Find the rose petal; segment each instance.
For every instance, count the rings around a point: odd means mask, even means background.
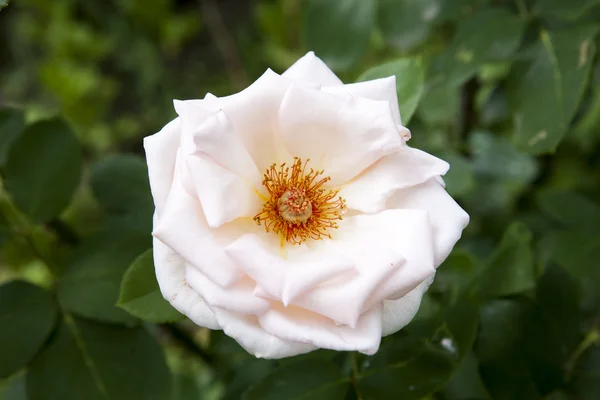
[[[396,332],[408,325],[417,313],[423,296],[429,287],[435,276],[432,275],[422,282],[406,295],[396,300],[386,300],[383,304],[383,336],[387,336]]]
[[[245,316],[233,313],[220,309],[216,309],[215,312],[216,317],[225,334],[236,340],[244,349],[258,358],[276,359],[280,358],[289,357],[310,352],[317,349],[316,347],[308,344],[284,340],[268,333],[260,327],[256,316]]]
[[[307,343],[322,348],[343,351],[359,351],[370,356],[378,350],[382,334],[382,306],[377,306],[361,316],[355,328],[344,325],[337,325],[329,319],[297,308],[273,308],[259,318],[259,323],[267,332],[289,341]]]
[[[400,209],[418,209],[425,210],[429,213],[432,229],[434,246],[435,264],[436,268],[445,260],[458,240],[460,239],[463,229],[468,225],[469,219],[469,215],[461,208],[435,179],[432,179],[420,185],[405,189],[398,190],[387,202],[388,207]]]
[[[348,181],[382,157],[400,149],[403,143],[398,133],[388,102],[374,101],[348,95],[342,96],[335,95],[291,85],[282,102],[278,117],[279,132],[287,149],[292,155],[305,159],[311,159],[311,166],[325,171],[325,175],[332,178],[331,185],[339,185]]]
[[[255,286],[255,282],[248,278],[243,278],[237,281],[234,285],[224,288],[216,284],[209,279],[199,270],[191,265],[186,266],[186,279],[188,283],[205,301],[211,309],[220,308],[236,313],[258,315],[262,314],[270,308],[270,302],[254,295],[253,292]]]
[[[178,180],[178,170],[176,170],[173,187],[161,215],[155,223],[153,235],[175,251],[188,261],[193,264],[215,283],[225,287],[234,284],[243,274],[234,264],[224,252],[223,245],[218,242],[215,236],[215,231],[210,229],[207,224],[202,210],[199,201],[188,194]]]
[[[406,146],[396,152],[384,157],[341,188],[339,195],[346,200],[346,207],[368,213],[375,213],[385,209],[386,200],[397,190],[417,185],[437,176],[445,174],[449,168],[448,163],[420,150]]]
[[[321,59],[315,56],[314,52],[310,51],[304,56],[298,60],[281,75],[284,77],[293,80],[315,82],[321,85],[336,86],[343,85],[342,81],[333,73]]]
[[[185,270],[185,260],[171,249],[159,240],[154,238],[153,243],[153,247],[155,270],[158,283],[163,297],[177,310],[190,318],[197,325],[211,329],[221,329],[214,314],[206,304],[200,295],[196,292],[186,285]]]
[[[320,285],[295,299],[292,304],[325,316],[341,324],[355,326],[361,314],[388,297],[407,293],[433,273],[433,249],[428,217],[426,213],[418,210],[387,210],[374,215],[360,215],[347,218],[340,223],[340,227],[329,242],[330,249],[346,255],[354,262],[358,273],[352,276],[344,276],[336,280]]]
[[[323,251],[306,251],[284,259],[279,252],[275,253],[255,234],[248,234],[233,243],[226,248],[227,253],[237,264],[245,272],[256,281],[257,285],[270,294],[272,298],[278,299],[287,305],[297,297],[317,285],[354,268],[353,263],[344,256]],[[308,249],[299,246],[295,249]]]
[[[189,174],[205,215],[208,226],[215,228],[241,217],[252,217],[261,211],[264,199],[257,190],[246,182],[238,175],[230,171],[203,155],[190,155],[185,159]]]
[[[290,84],[290,80],[282,77],[268,69],[261,77],[245,90],[230,96],[218,98],[211,96],[201,100],[192,100],[184,101],[188,111],[192,116],[196,113],[214,113],[222,111],[230,122],[234,131],[259,170],[264,171],[274,162],[279,162],[278,155],[284,150],[279,138],[274,131],[274,124],[283,96]],[[206,120],[207,116],[201,116],[200,123]],[[194,126],[194,131],[199,125]],[[178,107],[182,108],[180,103]]]
[[[160,213],[166,201],[172,185],[177,151],[179,145],[180,139],[181,120],[178,118],[169,123],[159,132],[151,136],[144,138],[144,150],[145,148],[151,190],[157,212]]]
[[[389,77],[339,86],[324,86],[320,89],[324,92],[340,95],[344,95],[348,94],[362,97],[370,100],[385,101],[389,103],[392,114],[397,125],[402,125],[401,120],[396,89],[396,76]]]

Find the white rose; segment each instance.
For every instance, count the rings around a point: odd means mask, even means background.
[[[156,274],[164,298],[200,326],[222,330],[256,357],[279,358],[309,352],[318,348],[359,351],[368,355],[377,352],[382,337],[400,330],[413,318],[438,266],[447,257],[470,218],[445,191],[440,176],[448,171],[448,163],[404,144],[411,134],[401,123],[393,77],[345,85],[311,51],[280,76],[270,70],[244,91],[221,99],[209,94],[202,100],[174,101],[179,117],[164,127],[160,132],[144,140],[150,179],[156,209],[153,230]]]

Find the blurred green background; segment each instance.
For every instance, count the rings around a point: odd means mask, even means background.
[[[600,0],[102,0],[0,0],[0,371],[0,399],[349,399],[600,399],[600,64],[599,60]],[[416,319],[406,329],[384,340],[376,356],[320,351],[284,361],[254,360],[223,334],[196,329],[165,304],[150,307],[135,296],[122,278],[128,276],[158,301],[149,250],[152,208],[141,142],[175,116],[171,100],[226,95],[243,89],[269,68],[281,72],[311,49],[347,83],[396,74],[403,121],[413,133],[409,144],[447,160],[452,167],[445,179],[448,190],[471,216],[471,222],[450,258],[441,266]]]

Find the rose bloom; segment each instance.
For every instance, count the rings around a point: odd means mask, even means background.
[[[398,331],[412,320],[437,269],[456,243],[470,218],[445,191],[441,176],[448,172],[448,163],[405,144],[411,134],[401,121],[394,77],[344,85],[311,51],[280,76],[269,69],[253,84],[238,94],[220,98],[209,94],[202,100],[174,101],[178,117],[144,142],[155,209],[154,223],[154,259],[157,278],[164,298],[199,326],[222,330],[256,357],[281,358],[309,352],[319,348],[376,353],[382,337]]]

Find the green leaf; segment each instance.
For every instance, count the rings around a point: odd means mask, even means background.
[[[469,352],[453,373],[450,379],[444,389],[444,395],[447,400],[480,399],[489,399],[490,397],[481,379],[478,369],[478,361],[472,352]]]
[[[458,85],[466,81],[476,73],[478,68],[486,62],[504,60],[510,57],[518,48],[525,28],[525,22],[521,20],[515,15],[503,8],[488,8],[459,21],[456,33],[447,50],[440,55],[433,63],[431,73],[435,82],[444,82],[449,85]]]
[[[8,152],[11,146],[14,141],[22,131],[25,125],[23,111],[15,108],[0,108],[0,168],[4,165],[6,161]],[[0,4],[0,8],[2,8],[2,4]]]
[[[151,247],[151,237],[149,233],[132,230],[126,225],[122,223],[110,223],[99,232],[85,240],[75,254],[65,273],[59,281],[57,287],[58,300],[64,310],[89,318],[102,321],[131,324],[136,322],[135,318],[125,311],[115,305],[118,301],[121,282],[124,273],[136,257]]]
[[[61,119],[52,119],[30,125],[25,130],[13,143],[8,155],[8,159],[3,169],[6,189],[12,196],[17,206],[35,222],[45,222],[55,217],[69,204],[75,190],[79,184],[81,172],[82,155],[80,145],[69,127]]]
[[[450,164],[450,169],[448,172],[443,178],[446,185],[446,189],[451,196],[458,197],[466,195],[474,189],[475,185],[475,175],[472,163],[466,157],[454,152],[447,152],[440,155],[440,158],[444,160]]]
[[[514,222],[507,228],[498,247],[491,257],[481,275],[475,283],[475,289],[480,296],[488,298],[505,296],[520,293],[534,287],[536,276],[532,250],[531,246],[532,234],[526,226],[519,222]]]
[[[450,125],[456,120],[459,113],[459,90],[456,86],[445,84],[436,84],[428,87],[423,94],[422,98],[417,109],[418,117],[428,126]]]
[[[592,231],[596,231],[600,225],[600,206],[587,198],[574,192],[555,189],[547,189],[539,193],[539,204],[542,212],[554,220],[568,227]]]
[[[237,400],[242,398],[247,389],[257,382],[261,382],[263,380],[273,371],[274,363],[270,360],[250,358],[237,369],[236,369],[231,379],[227,381],[226,390],[223,396],[223,400]],[[292,362],[296,362],[296,360],[291,358]]]
[[[421,58],[402,58],[373,67],[361,74],[357,81],[364,81],[386,77],[394,75],[396,78],[396,89],[398,97],[398,101],[403,124],[407,125],[416,109],[423,92],[424,80],[424,72]]]
[[[71,317],[67,315],[57,334],[45,350],[30,365],[26,380],[28,399],[33,400],[108,400],[160,400],[169,399],[171,392],[171,380],[170,373],[165,363],[161,347],[143,328],[127,328],[116,325],[102,324]]]
[[[429,35],[433,23],[439,14],[441,6],[439,0],[380,0],[378,8],[378,21],[387,42],[392,46],[405,50],[409,50],[419,45],[426,40]]]
[[[154,207],[149,184],[147,164],[139,157],[128,155],[115,155],[93,164],[91,171],[91,184],[94,195],[104,209],[109,213],[120,214],[136,212],[143,212],[150,222]]]
[[[1,10],[8,5],[8,0],[0,0],[0,10]]]
[[[574,28],[553,32],[542,31],[538,42],[530,50],[528,59],[515,63],[507,80],[508,98],[511,105],[515,127],[515,142],[518,147],[533,154],[542,154],[554,151],[562,140],[577,109],[588,82],[592,61],[596,51],[594,38],[598,30],[597,26],[581,26]]]
[[[562,19],[575,20],[582,16],[596,5],[600,4],[600,0],[571,0],[567,2],[560,0],[537,0],[535,4],[532,8],[533,13],[544,16],[554,16]]]
[[[292,400],[306,399],[317,400],[321,399],[326,400],[344,399],[349,386],[349,380],[343,377],[338,367],[330,361],[315,359],[311,359],[288,364],[279,368],[248,390],[242,398],[246,400],[277,400],[281,399]]]
[[[595,400],[600,398],[600,346],[596,345],[588,350],[581,358],[576,366],[573,377],[573,385],[579,397],[576,398],[583,400]]]
[[[24,281],[13,281],[0,286],[0,355],[0,378],[7,377],[26,365],[40,349],[50,333],[54,325],[58,310],[54,299],[48,291]]]
[[[335,70],[342,70],[350,68],[366,51],[374,25],[376,6],[375,0],[309,0],[307,5],[306,16],[303,29],[303,37],[307,48],[314,51],[329,67]]]
[[[377,354],[366,359],[361,372],[358,377],[358,392],[366,399],[386,399],[390,398],[413,399],[421,399],[437,390],[447,382],[458,362],[465,356],[472,346],[477,330],[477,308],[469,299],[461,297],[458,301],[442,311],[439,317],[431,321],[414,322],[399,333],[385,340]]]
[[[480,361],[480,372],[487,389],[493,399],[541,399],[523,356],[523,326],[532,313],[532,304],[524,298],[509,300],[493,300],[483,306],[481,311],[479,336],[476,345],[476,354]]]
[[[164,299],[160,291],[154,270],[153,255],[152,250],[148,250],[137,258],[126,271],[121,284],[120,294],[118,305],[134,316],[143,320],[154,323],[161,323],[177,321],[185,318]]]

